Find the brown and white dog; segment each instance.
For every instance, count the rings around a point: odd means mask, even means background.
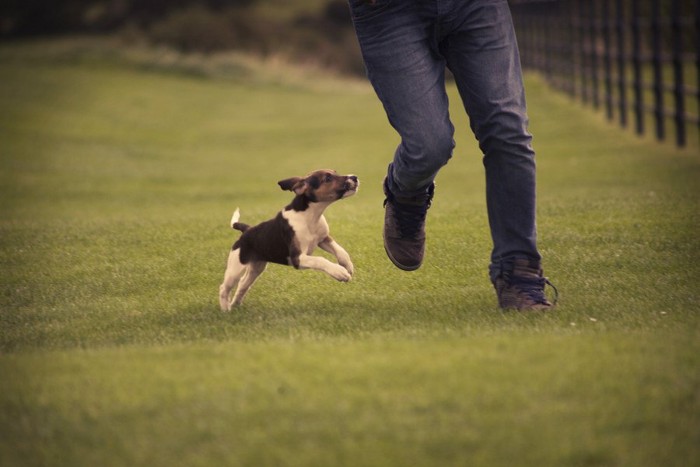
[[[332,203],[355,194],[359,187],[359,179],[353,175],[339,175],[333,170],[318,170],[303,177],[294,177],[277,182],[281,189],[295,192],[295,198],[274,218],[251,227],[239,222],[240,213],[237,208],[231,220],[231,228],[244,232],[235,243],[229,255],[224,279],[219,292],[219,300],[222,311],[230,311],[233,306],[240,305],[246,293],[266,267],[268,262],[292,266],[297,269],[314,269],[323,271],[339,281],[346,282],[352,279],[354,268],[348,253],[330,237],[328,224],[322,212]],[[312,254],[317,246],[335,256],[339,264]],[[231,291],[238,285],[235,295],[230,299]]]

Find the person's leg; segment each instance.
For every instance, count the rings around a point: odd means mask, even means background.
[[[409,197],[425,193],[439,170],[452,157],[454,128],[449,118],[447,96],[444,83],[445,71],[445,60],[438,54],[433,17],[429,7],[422,2],[415,2],[350,0],[355,28],[369,79],[383,105],[389,120],[401,137],[401,141],[396,150],[388,175],[389,188],[396,195]]]
[[[473,0],[468,7],[461,10],[453,20],[458,26],[451,30],[441,43],[441,48],[455,77],[459,91],[470,119],[470,123],[484,155],[483,161],[486,172],[487,205],[493,243],[490,272],[493,281],[499,272],[516,258],[524,258],[540,261],[536,243],[535,202],[535,157],[527,127],[528,122],[519,56],[507,0]]]
[[[519,54],[507,0],[472,0],[466,8],[455,9],[453,16],[443,24],[445,35],[441,41],[441,48],[455,77],[460,94],[470,119],[470,123],[484,155],[483,161],[486,173],[487,208],[493,243],[489,272],[502,308],[543,309],[551,307],[544,294],[545,279],[542,275],[541,256],[537,248],[536,217],[536,188],[535,155],[531,145],[532,138],[527,129],[528,122]]]
[[[384,243],[388,257],[398,268],[409,271],[417,269],[422,263],[425,241],[425,219],[433,194],[435,176],[451,157],[454,146],[454,128],[449,118],[447,94],[445,88],[445,59],[438,53],[434,5],[429,2],[402,2],[351,0],[350,4],[356,31],[369,79],[384,107],[389,120],[402,139],[390,164],[384,186],[386,195],[385,208]]]

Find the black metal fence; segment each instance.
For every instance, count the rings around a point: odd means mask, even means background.
[[[700,0],[511,0],[513,16],[518,36],[523,67],[540,71],[552,86],[597,109],[604,108],[607,118],[625,127],[632,125],[639,135],[652,130],[658,140],[666,140],[671,127],[677,145],[681,147],[700,137],[700,38]]]

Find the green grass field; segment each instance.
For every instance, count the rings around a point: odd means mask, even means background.
[[[436,198],[428,218],[427,261],[417,273],[401,273],[386,259],[382,245],[382,177],[397,140],[368,85],[233,58],[209,73],[213,58],[181,66],[160,56],[136,55],[80,41],[4,45],[0,47],[0,428],[0,466],[218,466],[222,465],[375,466],[619,466],[698,465],[700,461],[700,287],[700,159],[697,144],[684,151],[633,136],[550,90],[534,75],[526,82],[539,171],[539,231],[546,273],[562,292],[554,313],[520,314],[499,312],[487,274],[489,247],[481,158],[454,90],[450,88],[458,145],[453,159],[438,177]],[[321,273],[270,265],[240,308],[229,314],[219,312],[216,295],[234,233],[227,226],[232,210],[240,206],[244,222],[255,223],[273,216],[290,198],[275,185],[278,180],[324,167],[357,174],[363,183],[357,195],[332,206],[327,213],[333,236],[351,253],[357,270],[353,282],[342,284]]]

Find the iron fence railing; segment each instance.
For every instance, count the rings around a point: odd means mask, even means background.
[[[690,138],[700,138],[700,38],[700,0],[510,0],[524,67],[540,71],[552,86],[597,109],[603,108],[608,119],[626,127],[633,124],[637,134],[644,134],[652,128],[657,139],[665,141],[670,126],[678,146],[686,146]]]

